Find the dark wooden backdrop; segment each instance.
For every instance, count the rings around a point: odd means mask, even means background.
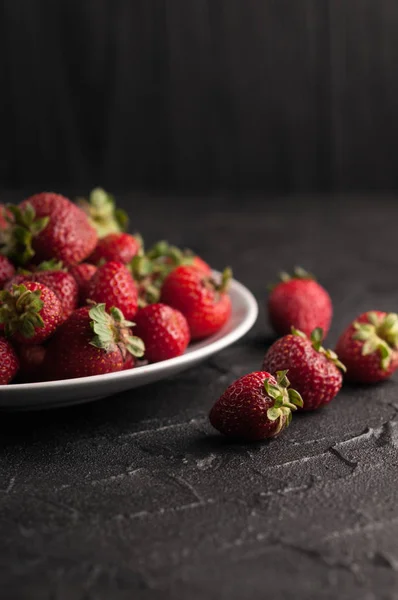
[[[280,191],[397,189],[398,183],[398,2],[392,0],[111,0],[2,0],[0,26],[0,181],[3,186],[46,184],[90,185],[100,183],[112,187],[176,189],[204,191],[218,189]]]

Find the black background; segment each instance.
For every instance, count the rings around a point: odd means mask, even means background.
[[[35,0],[2,0],[0,24],[0,178],[2,187],[73,185],[88,187],[97,184],[118,188],[204,191],[215,190],[307,191],[396,189],[398,174],[397,110],[398,6],[394,0],[166,0]]]

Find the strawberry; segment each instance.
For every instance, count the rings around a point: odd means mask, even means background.
[[[87,297],[88,299],[87,292],[88,283],[96,272],[97,271],[97,267],[89,263],[81,263],[81,264],[71,267],[69,271],[76,281],[78,285],[79,291],[79,302],[81,305],[85,304]]]
[[[7,256],[14,263],[20,265],[24,265],[30,261],[34,256],[33,241],[47,226],[49,222],[49,216],[37,218],[35,209],[29,203],[23,207],[11,205],[7,205],[7,216],[8,226],[4,228],[0,228],[0,247],[1,253]]]
[[[191,339],[199,339],[207,337],[217,332],[229,319],[231,312],[231,301],[229,296],[226,292],[232,275],[231,269],[225,269],[219,285],[211,278],[203,275],[199,270],[192,266],[180,266],[171,272],[167,277],[163,285],[161,295],[161,302],[169,305],[183,313],[187,320],[191,334]]]
[[[129,353],[135,356],[142,356],[144,351],[144,344],[139,338],[131,335],[131,327],[133,323],[125,320],[121,310],[112,307],[107,313],[104,303],[80,308],[74,311],[67,321],[63,324],[49,344],[48,352],[47,370],[52,379],[67,379],[109,373],[123,370]]]
[[[46,354],[46,347],[42,345],[24,345],[20,345],[17,349],[20,364],[19,379],[25,382],[37,382],[45,380],[46,378],[44,371],[44,367]]]
[[[129,370],[135,367],[136,363],[135,362],[135,358],[130,354],[128,354],[124,362],[123,369],[121,370]]]
[[[133,331],[145,342],[145,357],[150,363],[158,362],[182,355],[186,349],[190,340],[190,333],[187,321],[183,314],[179,311],[164,304],[156,303],[143,308],[138,311],[135,318],[136,325]]]
[[[4,385],[8,384],[13,380],[17,373],[19,369],[19,361],[16,353],[13,347],[10,342],[3,337],[0,337],[0,385]]]
[[[332,318],[332,303],[329,295],[323,287],[309,274],[301,268],[295,268],[293,277],[286,273],[280,273],[281,282],[273,287],[268,300],[268,311],[271,324],[276,333],[280,335],[289,334],[292,326],[309,336],[315,328],[322,328],[325,337],[329,330]]]
[[[342,376],[341,371],[346,369],[333,351],[324,349],[321,345],[324,333],[319,329],[315,329],[310,338],[292,327],[292,333],[277,340],[268,350],[263,360],[263,369],[274,374],[281,370],[288,370],[290,383],[302,396],[305,410],[314,410],[330,402],[337,394],[342,386]]]
[[[128,319],[134,318],[138,307],[138,294],[136,285],[128,269],[124,264],[115,261],[111,261],[99,267],[96,272],[87,285],[87,298],[98,303],[105,303],[108,308],[113,307],[119,308]]]
[[[78,199],[78,204],[87,215],[91,224],[96,230],[99,238],[103,238],[109,234],[126,231],[128,224],[128,216],[124,211],[116,207],[114,197],[106,192],[101,188],[96,188],[91,191],[88,200],[81,198]]]
[[[13,277],[15,273],[15,269],[13,265],[6,256],[0,254],[0,289],[2,289],[7,282]]]
[[[33,272],[28,271],[24,271],[18,274],[6,284],[6,289],[11,289],[12,285],[16,285],[28,281],[34,281],[42,284],[49,288],[56,294],[62,305],[63,309],[63,320],[65,320],[77,306],[78,296],[78,286],[73,276],[69,273],[62,269],[62,263],[54,261],[49,261],[40,264]]]
[[[336,350],[347,368],[347,379],[361,383],[373,383],[381,381],[390,377],[398,367],[398,315],[394,313],[387,313],[379,311],[372,311],[362,314],[351,323],[342,334],[337,343]]]
[[[139,236],[135,237],[127,233],[112,233],[99,240],[95,249],[89,258],[90,262],[97,264],[102,261],[116,261],[128,264],[140,250],[142,242]]]
[[[0,292],[0,323],[4,324],[5,333],[18,343],[39,344],[50,337],[61,323],[63,312],[62,306],[56,294],[46,286],[36,282],[26,282],[19,285],[14,285],[11,290],[4,290]]]
[[[5,230],[9,227],[12,220],[13,219],[12,214],[5,205],[0,203],[0,231],[4,231]]]
[[[194,255],[190,250],[181,250],[175,246],[169,245],[167,241],[159,241],[145,253],[141,250],[133,259],[130,264],[130,268],[134,278],[138,285],[139,293],[139,302],[140,306],[157,302],[160,300],[161,288],[166,278],[173,270],[182,265],[189,265],[195,267],[206,276],[210,276],[212,271],[209,265],[199,257]]]
[[[67,266],[79,263],[89,256],[96,246],[97,240],[97,233],[90,223],[86,214],[68,199],[58,194],[45,192],[32,196],[23,202],[14,212],[20,215],[33,210],[35,217],[46,220],[45,226],[31,240],[36,263],[51,259],[61,260]]]
[[[302,406],[302,400],[299,393],[292,389],[288,389],[290,384],[285,371],[278,372],[276,380],[270,373],[263,371],[251,373],[240,378],[229,386],[223,394],[216,402],[211,410],[209,417],[212,426],[226,436],[254,441],[274,437],[280,434],[285,427],[289,425],[292,417],[292,411],[298,407]]]

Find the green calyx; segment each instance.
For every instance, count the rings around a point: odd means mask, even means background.
[[[123,314],[118,308],[112,307],[107,313],[105,304],[93,304],[89,311],[90,320],[90,325],[94,333],[93,337],[90,344],[107,352],[113,351],[118,347],[124,359],[129,353],[138,358],[143,356],[145,351],[144,343],[139,337],[131,335],[131,328],[135,324],[125,319]]]
[[[30,339],[35,335],[36,329],[44,327],[44,323],[39,311],[43,308],[43,302],[41,299],[41,290],[29,291],[24,284],[13,286],[11,291],[6,290],[0,291],[0,323],[4,324],[4,328],[6,336],[11,336],[17,333],[21,334],[24,338]]]
[[[303,407],[303,400],[300,394],[295,389],[289,389],[290,383],[287,377],[288,370],[277,372],[277,384],[272,384],[268,378],[264,382],[264,387],[268,396],[274,400],[273,406],[268,409],[267,416],[270,421],[278,421],[277,434],[285,427],[289,425],[292,419],[292,411],[297,410],[297,407]]]
[[[0,252],[8,257],[15,263],[22,266],[29,262],[33,257],[35,253],[33,249],[32,244],[34,237],[44,230],[49,221],[49,217],[44,217],[36,219],[36,212],[33,206],[28,202],[23,208],[15,205],[7,205],[7,209],[11,215],[9,219],[10,226],[0,233]]]
[[[312,280],[316,281],[316,277],[301,267],[298,266],[293,269],[293,274],[291,275],[285,271],[281,271],[278,275],[280,281],[276,284],[271,284],[267,286],[269,291],[271,291],[281,282],[285,283],[295,279],[308,280]]]
[[[334,351],[330,349],[326,349],[322,346],[323,334],[323,328],[315,328],[312,332],[310,338],[311,343],[314,350],[323,355],[338,368],[344,372],[346,372],[346,368],[344,364],[340,361],[337,355]],[[293,327],[291,329],[292,335],[308,339],[305,333]]]
[[[49,271],[66,271],[66,270],[63,265],[62,261],[58,261],[55,259],[49,259],[51,260],[41,262],[36,268],[35,270],[38,271],[42,272]]]
[[[393,351],[398,349],[398,314],[394,313],[389,313],[383,317],[374,312],[367,312],[368,323],[353,322],[353,326],[356,331],[352,338],[356,340],[363,341],[362,351],[362,355],[366,356],[379,351],[380,359],[380,365],[383,370],[387,370],[391,362]]]
[[[97,232],[100,239],[112,233],[117,233],[126,231],[128,226],[128,217],[126,212],[116,207],[114,196],[108,193],[101,188],[94,188],[91,192],[88,199],[78,197],[77,202],[80,207],[87,214],[92,225]]]
[[[142,307],[159,301],[163,283],[169,274],[175,269],[180,266],[193,264],[195,256],[190,250],[182,250],[176,246],[169,244],[166,240],[161,240],[156,243],[149,249],[145,252],[142,245],[141,251],[134,257],[129,265],[129,269],[138,285],[139,293],[139,305]]]

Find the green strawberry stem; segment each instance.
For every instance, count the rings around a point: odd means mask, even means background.
[[[268,396],[274,399],[274,405],[268,409],[267,416],[271,422],[278,420],[277,434],[283,428],[289,425],[292,419],[292,411],[297,410],[297,407],[303,407],[303,400],[299,392],[293,389],[289,389],[290,383],[287,377],[288,370],[277,371],[277,385],[270,383],[269,379],[264,380],[264,387]]]
[[[12,215],[12,220],[10,220],[10,226],[0,232],[0,252],[10,258],[15,264],[23,266],[31,260],[35,254],[32,244],[34,237],[38,235],[47,225],[49,221],[49,217],[44,217],[36,219],[36,213],[34,207],[28,202],[23,208],[15,205],[7,205],[7,209]]]
[[[112,307],[107,313],[105,304],[93,304],[89,311],[90,320],[90,325],[94,333],[93,337],[90,344],[107,352],[114,351],[117,346],[125,359],[127,352],[136,357],[143,357],[145,349],[144,343],[139,337],[131,335],[130,328],[135,324],[125,319],[123,314],[118,308]]]
[[[344,364],[340,361],[337,354],[333,350],[329,349],[325,349],[322,345],[323,336],[323,332],[322,328],[315,328],[311,334],[310,340],[315,351],[316,351],[323,355],[338,368],[344,372],[346,372],[346,368]],[[308,339],[305,333],[299,330],[294,327],[291,328],[292,335],[298,336],[303,338]]]
[[[275,284],[273,283],[267,285],[268,292],[271,292],[280,282],[285,283],[295,279],[308,280],[312,280],[316,281],[316,277],[312,274],[308,272],[300,266],[296,266],[293,270],[293,275],[290,275],[287,271],[282,271],[278,273],[279,282]]]
[[[88,200],[84,198],[80,198],[76,201],[80,207],[87,214],[92,225],[96,230],[100,239],[111,233],[119,233],[127,230],[128,224],[128,217],[126,212],[116,207],[115,200],[113,196],[101,188],[96,188],[91,191]]]
[[[393,351],[398,349],[398,314],[394,313],[390,313],[383,317],[372,311],[367,313],[368,323],[364,323],[354,322],[353,325],[356,332],[353,336],[353,339],[363,341],[362,351],[362,355],[366,356],[378,351],[380,357],[380,368],[387,371],[392,359]]]
[[[4,290],[0,292],[0,323],[4,324],[5,334],[9,336],[19,333],[24,337],[28,339],[34,336],[36,329],[44,327],[43,319],[39,313],[43,307],[43,302],[41,299],[41,290],[31,291],[27,289],[25,285],[13,285],[12,291]]]

